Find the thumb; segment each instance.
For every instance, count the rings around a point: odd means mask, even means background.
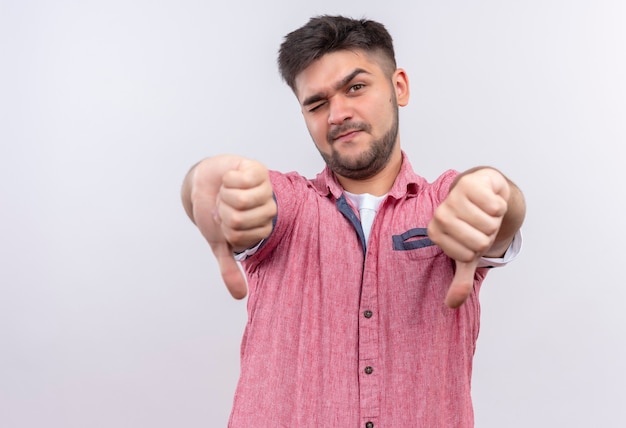
[[[225,240],[209,242],[218,263],[222,278],[228,290],[235,299],[241,299],[245,297],[247,293],[247,284],[243,274],[233,255],[232,250]]]
[[[445,303],[448,307],[454,309],[459,307],[467,300],[473,289],[475,272],[478,265],[478,257],[476,259],[470,262],[464,262],[456,261],[456,269],[455,274],[446,296]]]
[[[194,222],[207,241],[218,263],[222,278],[232,296],[237,299],[241,299],[245,297],[247,293],[247,285],[243,274],[234,258],[231,248],[222,232],[215,214],[217,202],[216,195],[214,192],[198,193],[193,201],[192,216]],[[214,185],[215,188],[219,189],[219,185]]]

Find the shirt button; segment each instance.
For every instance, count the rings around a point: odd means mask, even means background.
[[[364,370],[367,375],[372,374],[373,370],[374,369],[370,366],[366,366]]]
[[[365,428],[374,428],[374,423],[370,421],[369,421],[365,424]]]
[[[368,319],[372,317],[373,316],[373,312],[371,310],[368,310],[364,311],[364,314],[365,318],[369,318]]]

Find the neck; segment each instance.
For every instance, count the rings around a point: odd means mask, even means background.
[[[395,181],[399,173],[402,163],[402,155],[398,145],[391,157],[383,169],[370,178],[357,180],[348,178],[335,174],[339,182],[346,191],[356,194],[368,193],[377,196],[382,196],[389,192]]]

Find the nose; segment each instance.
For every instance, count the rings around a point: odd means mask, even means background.
[[[347,120],[352,118],[352,110],[350,105],[350,101],[340,96],[335,96],[329,100],[329,110],[328,123],[331,125],[337,125],[341,124]]]

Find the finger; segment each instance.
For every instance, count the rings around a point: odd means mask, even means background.
[[[510,193],[510,187],[509,182],[504,175],[494,169],[490,169],[487,173],[489,174],[492,188],[493,191],[504,199],[505,201],[509,199]]]
[[[477,251],[474,247],[470,246],[468,242],[460,242],[457,236],[454,236],[441,230],[432,220],[428,227],[428,231],[427,232],[430,239],[437,245],[442,248],[448,257],[461,262],[471,262],[476,258]],[[454,232],[458,235],[458,231]]]
[[[235,299],[241,299],[245,297],[247,293],[247,286],[245,278],[238,265],[228,244],[224,241],[222,242],[214,242],[210,243],[211,248],[217,260],[222,278],[228,290]]]
[[[478,265],[478,257],[473,261],[468,263],[456,261],[456,269],[454,277],[446,295],[445,304],[451,308],[458,308],[465,302],[470,295],[473,289],[475,272]]]
[[[216,222],[222,226],[222,229],[225,233],[228,242],[233,243],[234,236],[230,236],[227,232],[228,230],[234,233],[243,233],[257,229],[263,234],[259,239],[265,238],[272,230],[272,220],[276,214],[276,206],[271,199],[271,204],[266,204],[245,210],[234,209],[230,206],[223,204],[219,205],[216,211]]]
[[[502,216],[506,211],[506,202],[499,196],[492,194],[489,201],[484,201],[481,206],[469,202],[457,210],[456,215],[456,221],[449,224],[448,228],[459,227],[478,232],[482,234],[490,235],[498,231],[501,222]]]
[[[268,177],[268,170],[259,162],[247,159],[242,159],[239,163],[236,168],[225,173],[222,178],[222,185],[227,188],[244,189],[248,189],[253,188],[263,183]]]
[[[273,190],[269,181],[267,181],[257,186],[249,188],[232,188],[222,187],[220,190],[219,195],[222,202],[235,209],[240,210],[246,210],[260,206],[272,204],[272,200]]]
[[[462,227],[466,224],[479,231],[488,235],[493,233],[498,230],[502,216],[506,213],[507,205],[506,200],[494,192],[490,187],[469,186],[461,186],[447,199],[437,208],[433,218],[441,228],[447,231]]]
[[[194,205],[193,214],[196,220],[196,224],[208,243],[218,263],[221,275],[224,282],[232,296],[237,299],[241,299],[245,297],[247,293],[247,285],[244,277],[233,255],[232,250],[223,234],[219,225],[221,221],[217,212],[216,205],[220,203],[207,197],[199,198]]]
[[[491,216],[501,216],[506,212],[507,206],[506,202],[509,198],[510,190],[508,182],[504,176],[496,170],[489,168],[485,168],[469,176],[464,184],[473,190],[467,194],[471,202],[479,207],[483,211],[487,213]]]

